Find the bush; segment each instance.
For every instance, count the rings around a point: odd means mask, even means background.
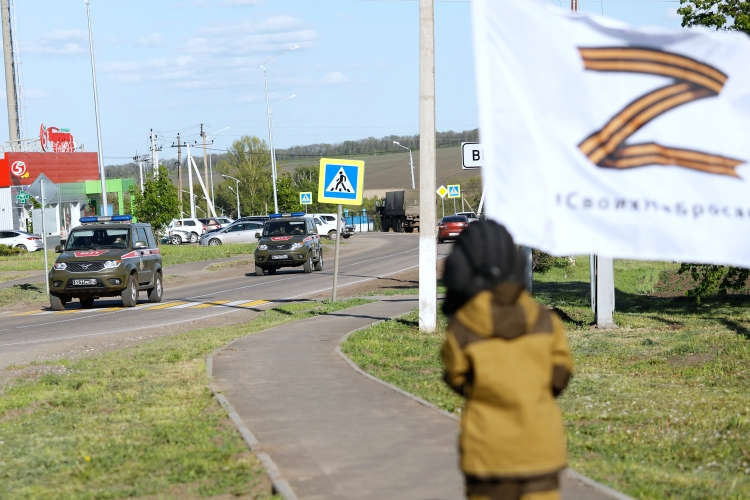
[[[8,245],[0,245],[0,256],[7,256],[20,254],[24,252],[25,252],[25,250],[17,248],[13,248],[12,246]]]
[[[563,268],[567,267],[569,263],[567,257],[556,257],[554,256],[536,249],[532,249],[532,272],[544,273],[553,268]]]
[[[695,297],[698,304],[701,298],[710,296],[716,294],[725,295],[729,292],[742,292],[747,290],[747,281],[750,276],[750,270],[745,268],[717,265],[683,263],[679,269],[678,274],[688,273],[696,283],[694,287],[686,292],[687,296]]]

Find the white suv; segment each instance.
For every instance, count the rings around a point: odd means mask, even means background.
[[[167,228],[168,233],[174,230],[190,234],[190,243],[197,243],[201,235],[205,234],[206,228],[202,222],[194,218],[184,218],[182,219],[173,219]]]
[[[336,239],[336,214],[330,213],[316,213],[312,214],[307,214],[306,217],[314,217],[320,219],[323,223],[325,227],[325,231],[319,225],[318,230],[319,234],[325,234],[330,239]],[[353,226],[346,226],[346,221],[342,216],[340,233],[345,239],[349,238],[355,232]]]

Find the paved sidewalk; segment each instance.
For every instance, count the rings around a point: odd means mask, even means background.
[[[348,332],[380,320],[403,314],[418,306],[417,298],[402,296],[275,328],[240,339],[217,353],[212,361],[215,382],[276,464],[301,500],[402,499],[464,499],[457,453],[457,424],[453,419],[357,372],[334,351],[340,339]],[[604,494],[566,475],[563,482],[563,498],[567,500],[610,500],[618,497]]]

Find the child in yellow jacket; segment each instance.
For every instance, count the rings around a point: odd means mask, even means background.
[[[559,500],[559,472],[566,467],[566,445],[561,413],[554,400],[565,388],[572,373],[573,361],[561,322],[555,313],[537,303],[523,286],[524,260],[505,228],[492,221],[481,221],[473,224],[462,233],[446,263],[444,281],[448,288],[444,310],[450,318],[447,338],[442,350],[446,381],[452,389],[467,398],[462,415],[460,443],[461,467],[466,479],[467,497],[471,500]]]

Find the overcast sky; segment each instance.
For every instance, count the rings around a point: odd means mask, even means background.
[[[215,136],[215,148],[223,149],[243,133],[268,138],[263,73],[258,66],[269,57],[296,44],[301,47],[267,63],[271,104],[295,93],[296,97],[274,108],[275,135],[277,147],[418,132],[418,0],[91,0],[102,130],[106,165],[124,163],[136,153],[147,153],[149,129],[158,131],[162,159],[175,153],[170,148],[178,130],[191,141],[198,137],[198,125],[204,122],[208,133],[231,127]],[[17,0],[27,137],[38,136],[40,124],[68,128],[89,152],[97,149],[85,3],[81,0]],[[436,0],[437,129],[441,131],[477,128],[477,118],[469,2]],[[596,1],[581,1],[582,10],[608,15],[633,24],[679,27],[678,1]],[[7,140],[7,120],[0,120],[0,138]],[[551,1],[569,8],[569,0]]]

